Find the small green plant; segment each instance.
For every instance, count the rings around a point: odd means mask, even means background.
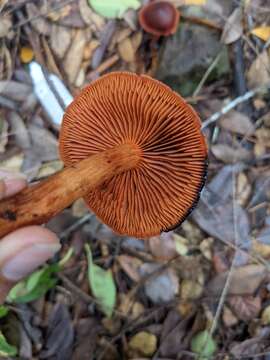
[[[7,301],[12,302],[21,303],[25,303],[33,301],[37,299],[46,294],[47,291],[53,288],[56,284],[58,280],[55,274],[62,270],[65,263],[69,260],[73,253],[73,248],[70,248],[62,260],[55,264],[50,265],[46,265],[41,269],[36,271],[24,280],[20,282],[14,287],[11,290],[7,298]]]
[[[108,318],[112,316],[116,301],[116,288],[112,274],[111,270],[106,270],[94,264],[90,247],[87,243],[85,247],[88,263],[88,278],[91,289],[94,296],[97,300],[101,310]]]
[[[211,359],[212,355],[216,352],[217,348],[216,342],[215,341],[211,335],[207,330],[205,330],[198,333],[192,338],[191,345],[191,349],[193,352],[198,354],[198,359],[202,360]]]

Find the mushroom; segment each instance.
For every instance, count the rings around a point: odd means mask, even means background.
[[[139,13],[139,22],[142,28],[147,32],[159,37],[160,36],[167,36],[175,33],[177,29],[178,23],[179,23],[180,13],[173,4],[167,1],[154,1],[142,7]]]
[[[205,180],[207,163],[207,147],[200,128],[200,119],[193,109],[176,93],[160,82],[147,76],[123,72],[115,72],[102,77],[83,89],[67,109],[63,119],[60,135],[60,155],[66,167],[62,171],[35,185],[29,187],[18,194],[0,203],[0,237],[22,226],[43,223],[81,197],[104,223],[110,226],[116,233],[145,238],[173,228],[184,220],[197,202]]]

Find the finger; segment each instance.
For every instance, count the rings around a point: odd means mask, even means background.
[[[47,229],[39,226],[29,226],[24,228],[17,230],[3,238],[0,243],[0,301],[3,301],[11,287],[18,281],[31,273],[50,258],[54,256],[55,254],[61,247],[58,239],[56,235]]]
[[[19,173],[11,172],[5,171],[7,170],[0,169],[0,199],[11,196],[15,194],[21,190],[27,185],[26,178],[23,174]]]

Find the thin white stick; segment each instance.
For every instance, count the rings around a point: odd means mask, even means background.
[[[219,111],[210,116],[207,120],[203,122],[201,129],[204,130],[211,124],[214,123],[227,113],[238,105],[254,97],[256,94],[264,92],[269,91],[270,87],[270,83],[269,85],[262,86],[254,89],[247,92],[243,95],[236,98],[230,102]]]

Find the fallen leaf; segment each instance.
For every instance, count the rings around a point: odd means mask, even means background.
[[[267,51],[265,50],[257,56],[257,57],[251,65],[248,71],[247,76],[248,84],[249,88],[253,88],[258,86],[267,85],[270,83],[270,74],[269,70],[270,66],[270,59]]]
[[[26,8],[27,14],[31,24],[36,31],[40,34],[49,36],[51,33],[51,25],[48,21],[44,16],[40,16],[40,9],[36,4],[32,2],[28,2],[27,4],[26,2]]]
[[[90,8],[87,0],[79,0],[79,8],[80,14],[84,22],[92,28],[93,26],[93,30],[94,30],[98,32],[102,30],[104,26],[105,22],[105,21],[103,17],[99,15]]]
[[[174,309],[170,311],[167,315],[163,325],[160,339],[160,343],[159,352],[162,358],[177,358],[177,356],[181,350],[185,349],[185,345],[184,340],[188,326],[189,318],[183,319],[179,312]]]
[[[23,153],[19,153],[1,162],[0,163],[0,167],[4,170],[11,171],[20,172],[20,171],[22,167],[24,157]]]
[[[48,325],[46,333],[46,341],[44,345],[44,350],[40,351],[39,358],[41,359],[48,358],[56,360],[67,360],[71,359],[72,351],[74,340],[74,329],[71,318],[71,315],[66,305],[61,303],[57,303],[54,307],[50,314],[49,319]]]
[[[141,356],[150,357],[155,353],[157,346],[157,340],[156,336],[150,333],[145,331],[141,331],[135,335],[131,338],[128,344],[129,356],[133,357],[132,358]]]
[[[223,43],[227,45],[232,43],[239,39],[242,35],[243,34],[242,17],[242,9],[238,6],[232,13],[227,20],[222,33],[221,40]]]
[[[112,316],[116,301],[116,288],[112,274],[110,270],[106,271],[93,263],[92,254],[90,248],[88,244],[86,244],[85,247],[88,263],[88,278],[91,289],[94,295],[98,302],[101,309],[108,318]]]
[[[228,302],[232,311],[237,317],[239,319],[247,322],[257,317],[261,309],[261,299],[259,296],[255,297],[251,296],[231,296],[233,297],[229,297]]]
[[[135,58],[135,52],[130,38],[125,38],[125,39],[121,41],[118,45],[118,50],[121,58],[126,62],[133,62]]]
[[[253,337],[255,338],[248,339],[242,342],[237,343],[232,345],[231,350],[230,348],[230,353],[233,357],[237,359],[245,357],[248,358],[254,357],[252,355],[258,354],[262,353],[264,349],[264,345],[262,341],[261,337]]]
[[[53,24],[51,33],[50,40],[51,47],[54,53],[62,60],[69,47],[71,43],[72,38],[71,37],[71,31],[66,27],[55,24]]]
[[[110,18],[121,18],[125,12],[126,10],[131,9],[136,9],[135,10],[139,8],[141,4],[138,0],[113,0],[115,1],[107,0],[88,0],[91,7],[99,14],[105,17]]]
[[[191,350],[195,353],[199,354],[199,357],[205,359],[211,359],[213,354],[215,353],[217,349],[217,345],[215,341],[211,335],[207,330],[205,330],[198,333],[192,338],[191,343]]]
[[[6,148],[6,146],[8,142],[8,123],[5,119],[0,116],[0,153],[4,153]]]
[[[98,342],[98,336],[102,329],[102,328],[96,320],[96,319],[88,317],[90,318],[80,318],[75,328],[76,334],[76,346],[72,355],[72,360],[93,360],[93,355],[97,346]]]
[[[64,165],[62,161],[56,160],[48,162],[44,163],[46,164],[41,165],[36,176],[35,175],[36,179],[47,177],[56,173],[63,169]]]
[[[183,5],[194,5],[201,6],[206,5],[207,0],[183,0]]]
[[[15,101],[25,101],[32,92],[32,87],[26,84],[20,83],[22,82],[12,81],[13,80],[8,81],[2,80],[4,81],[0,81],[0,91],[1,95],[11,99]]]
[[[165,303],[173,300],[179,291],[179,282],[178,278],[176,274],[171,268],[163,270],[161,273],[151,276],[151,278],[145,282],[144,289],[146,296],[155,304]],[[147,276],[158,270],[161,267],[157,264],[144,263],[141,267],[140,272],[142,276]]]
[[[57,140],[53,134],[51,132],[44,128],[34,125],[31,124],[28,128],[31,138],[32,147],[32,151],[40,160],[45,162],[48,161],[58,160],[59,156],[58,151],[58,144]]]
[[[18,147],[22,149],[22,150],[26,150],[30,148],[31,146],[31,142],[29,134],[27,129],[23,120],[19,114],[13,111],[10,111],[8,115],[8,120],[10,124],[11,130],[11,134],[14,138]]]
[[[81,65],[83,58],[84,48],[87,42],[87,39],[85,35],[85,32],[81,30],[77,30],[75,36],[72,40],[72,43],[66,55],[63,65],[65,71],[67,75],[70,82],[74,83],[77,78]]]
[[[266,41],[270,38],[270,26],[261,26],[263,27],[258,27],[254,28],[251,32],[251,34],[256,36],[260,38],[261,40]]]
[[[125,255],[121,255],[117,257],[117,261],[118,261],[121,267],[124,271],[133,281],[138,282],[141,278],[139,269],[142,264],[142,261],[137,258],[131,256]]]
[[[156,259],[164,261],[169,260],[177,256],[178,254],[176,247],[175,239],[173,235],[173,232],[165,232],[158,236],[150,237],[148,242],[149,248],[152,254]]]
[[[228,295],[253,295],[263,281],[266,277],[267,273],[267,269],[262,265],[248,265],[236,268],[233,271],[230,283],[228,290]],[[210,293],[215,296],[219,296],[223,289],[228,275],[228,271],[219,274],[210,281],[207,285],[206,291]]]
[[[12,22],[10,18],[2,16],[0,18],[0,38],[7,36],[12,26]]]
[[[2,318],[6,316],[8,314],[9,310],[6,306],[2,305],[0,305],[0,318]]]
[[[268,305],[263,311],[261,315],[261,321],[263,325],[269,325],[270,323],[270,305]]]
[[[226,327],[230,327],[235,326],[238,322],[239,320],[237,318],[230,309],[229,307],[225,306],[223,306],[222,321],[223,319],[224,324]]]
[[[224,116],[220,121],[219,123],[222,128],[232,132],[246,136],[250,136],[254,133],[255,129],[254,125],[248,116],[238,111],[232,110]]]
[[[237,238],[237,242],[235,245],[239,246],[243,249],[249,249],[251,245],[250,230],[250,225],[246,210],[241,207],[237,203],[233,204],[234,199],[233,198],[233,172],[237,172],[242,168],[237,165],[231,166],[228,165],[222,168],[218,173],[204,189],[202,192],[200,201],[197,207],[193,212],[192,217],[201,228],[210,235],[225,242],[235,243]],[[235,221],[235,228],[233,225]]]
[[[13,346],[8,343],[1,331],[0,332],[0,356],[2,356],[5,358],[9,357],[13,357],[17,355],[17,351],[16,347]]]
[[[189,280],[190,279],[185,279],[181,282],[180,291],[180,295],[181,299],[185,301],[188,300],[192,300],[199,299],[201,296],[203,292],[203,285],[201,284],[197,281]]]
[[[214,155],[217,159],[229,164],[236,163],[234,162],[245,161],[250,160],[252,156],[252,153],[248,150],[242,147],[233,148],[229,145],[225,144],[216,144],[211,147],[211,150]]]

